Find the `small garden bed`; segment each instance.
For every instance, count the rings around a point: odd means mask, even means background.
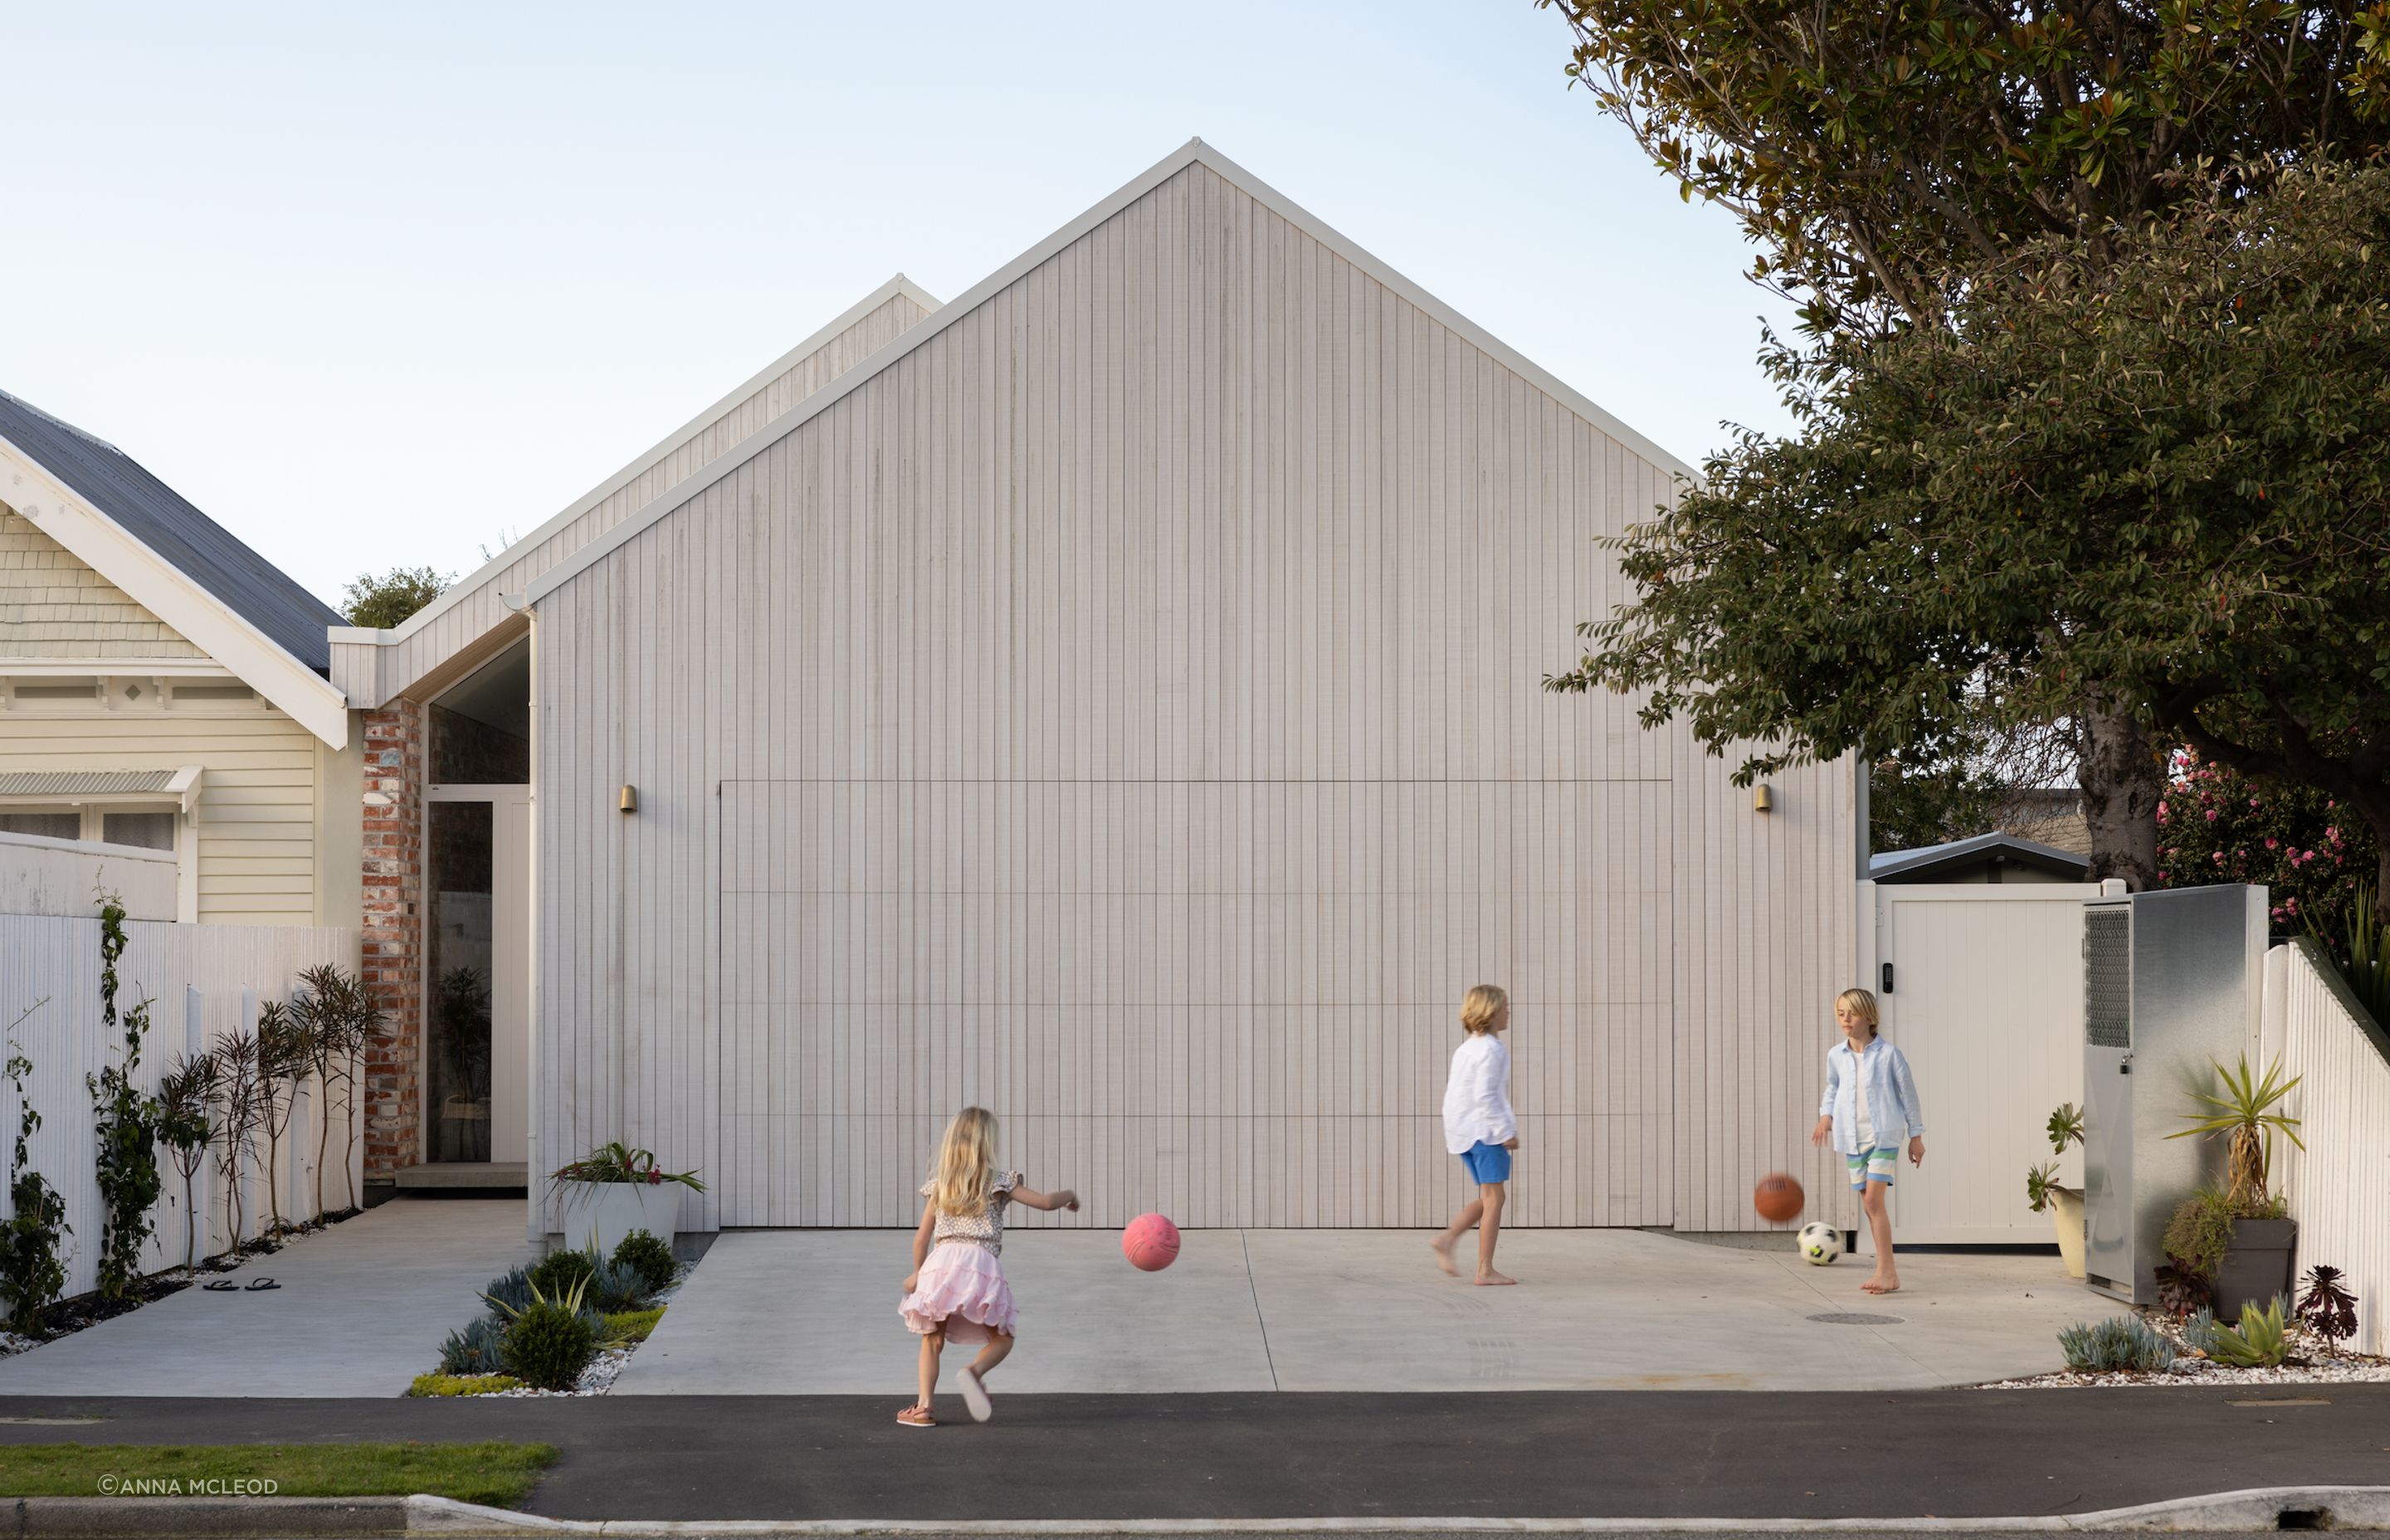
[[[2068,1370],[1985,1384],[1978,1389],[2074,1388],[2139,1385],[2177,1386],[2267,1386],[2390,1381],[2390,1359],[2347,1351],[2303,1328],[2293,1327],[2287,1334],[2289,1354],[2277,1367],[2239,1367],[2210,1358],[2185,1339],[2186,1317],[2168,1315],[2153,1308],[2136,1313],[2145,1328],[2165,1341],[2175,1355],[2165,1367],[2143,1369]]]
[[[593,1251],[561,1251],[492,1281],[482,1296],[487,1311],[451,1335],[443,1346],[438,1371],[418,1376],[408,1394],[427,1398],[487,1395],[519,1397],[606,1395],[636,1347],[654,1330],[693,1264],[678,1264],[663,1241],[642,1230],[631,1232],[607,1258]]]

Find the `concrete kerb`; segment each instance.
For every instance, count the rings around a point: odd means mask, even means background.
[[[199,1537],[291,1535],[607,1536],[628,1540],[707,1536],[837,1540],[875,1536],[1205,1536],[1505,1534],[1541,1535],[1753,1533],[1934,1534],[2238,1533],[2281,1529],[2390,1530],[2390,1486],[2255,1488],[2084,1513],[2006,1518],[1864,1518],[1835,1520],[1698,1518],[1504,1519],[1493,1518],[1055,1521],[667,1521],[559,1520],[430,1496],[357,1498],[157,1498],[40,1497],[11,1500],[0,1534],[35,1540],[106,1540],[166,1534]]]

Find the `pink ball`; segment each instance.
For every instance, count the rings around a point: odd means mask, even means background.
[[[1178,1229],[1169,1219],[1158,1213],[1146,1213],[1133,1220],[1124,1230],[1122,1242],[1124,1253],[1133,1265],[1144,1271],[1158,1271],[1170,1265],[1179,1254],[1181,1241]]]

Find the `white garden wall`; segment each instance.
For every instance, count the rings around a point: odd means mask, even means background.
[[[96,918],[0,913],[0,1025],[16,1022],[9,1036],[34,1066],[24,1092],[44,1121],[30,1144],[29,1159],[66,1200],[70,1296],[94,1288],[103,1214],[95,1173],[94,1113],[84,1079],[121,1052],[121,1032],[111,1035],[100,1021],[100,925]],[[149,1000],[151,1026],[136,1078],[153,1094],[168,1060],[252,1022],[259,1000],[288,1000],[298,971],[327,962],[353,969],[358,953],[354,931],[331,928],[191,925],[133,920],[120,964],[119,1010]],[[281,1143],[276,1171],[286,1220],[314,1216],[315,1166],[325,1097],[310,1084]],[[161,1150],[166,1183],[148,1270],[179,1264],[184,1258],[186,1213],[180,1174]],[[212,1157],[198,1186],[196,1205],[209,1223],[202,1255],[230,1244],[223,1195]],[[338,1165],[349,1142],[337,1125],[330,1136],[326,1201],[336,1210],[361,1189],[361,1138],[357,1139],[346,1185]],[[270,1209],[263,1171],[251,1171],[244,1207],[243,1239],[257,1235]],[[0,1080],[0,1161],[6,1159],[19,1126],[19,1103]]]
[[[2300,1275],[2319,1263],[2342,1268],[2358,1302],[2358,1334],[2353,1345],[2371,1354],[2390,1354],[2390,1038],[2354,1001],[2332,967],[2307,942],[2275,947],[2268,957],[2261,1063],[2281,1056],[2284,1075],[2301,1077],[2287,1101],[2287,1112],[2300,1119],[2305,1149],[2279,1138],[2274,1151],[2274,1186],[2285,1194],[2298,1226],[2296,1266]]]
[[[89,916],[95,912],[97,894],[104,892],[119,894],[131,919],[173,920],[176,915],[178,862],[173,853],[110,844],[0,832],[0,915]]]

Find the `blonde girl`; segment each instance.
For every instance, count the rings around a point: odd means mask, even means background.
[[[1870,1228],[1876,1257],[1875,1272],[1860,1286],[1867,1293],[1884,1294],[1899,1289],[1888,1201],[1902,1141],[1913,1165],[1921,1165],[1924,1151],[1922,1109],[1909,1065],[1898,1046],[1879,1039],[1879,1003],[1869,990],[1851,987],[1837,996],[1833,1007],[1842,1039],[1828,1050],[1825,1088],[1811,1142],[1819,1147],[1830,1141],[1842,1155]]]
[[[904,1281],[900,1313],[909,1329],[920,1336],[918,1401],[896,1414],[900,1424],[933,1428],[932,1402],[943,1348],[949,1340],[961,1345],[983,1344],[972,1364],[958,1372],[957,1382],[971,1418],[984,1423],[993,1413],[983,1377],[1010,1353],[1018,1312],[999,1264],[1006,1211],[1015,1201],[1041,1211],[1079,1210],[1078,1195],[1068,1189],[1047,1194],[1025,1187],[1020,1172],[1001,1173],[996,1166],[996,1120],[988,1110],[972,1106],[957,1114],[943,1135],[932,1177],[919,1189],[926,1201],[913,1243],[914,1270]]]
[[[1510,1285],[1517,1281],[1495,1270],[1494,1259],[1513,1153],[1519,1147],[1516,1118],[1509,1096],[1510,1054],[1499,1039],[1510,1020],[1507,993],[1497,985],[1483,984],[1469,990],[1459,1012],[1465,1037],[1453,1055],[1443,1108],[1447,1151],[1460,1157],[1478,1192],[1431,1244],[1442,1271],[1456,1276],[1453,1250],[1472,1225],[1478,1228],[1478,1254],[1473,1282],[1482,1286]]]

